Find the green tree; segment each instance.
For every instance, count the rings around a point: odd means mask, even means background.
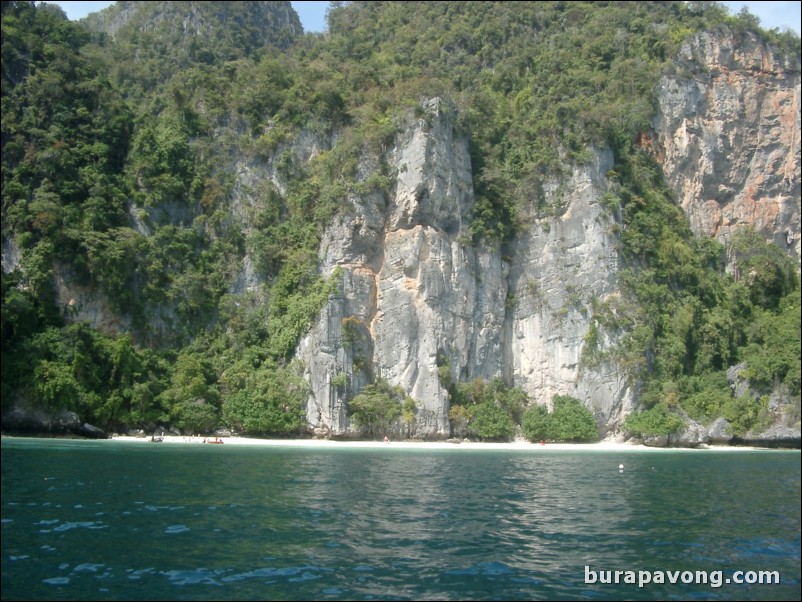
[[[306,415],[305,408],[309,391],[308,383],[291,367],[282,368],[269,360],[253,372],[247,371],[241,384],[233,386],[231,392],[224,395],[222,411],[223,420],[232,430],[253,434],[263,434],[286,435],[301,432],[306,424]]]
[[[402,404],[405,397],[403,391],[400,387],[394,387],[385,381],[379,380],[376,384],[366,385],[348,404],[348,413],[355,425],[367,432],[368,436],[374,438],[389,434],[395,423],[402,414]]]
[[[469,431],[468,427],[473,417],[473,412],[468,406],[460,405],[452,405],[449,410],[449,416],[452,434],[454,437],[463,438],[467,436]]]
[[[176,359],[169,386],[159,396],[161,404],[167,412],[169,419],[174,420],[183,430],[194,432],[210,432],[219,422],[219,393],[214,381],[214,374],[209,364],[200,355],[184,350]]]
[[[201,398],[179,402],[173,409],[172,413],[176,424],[182,429],[184,433],[199,433],[204,434],[212,432],[219,424],[220,418],[218,409],[214,406]]]
[[[405,428],[405,432],[406,438],[410,436],[412,428],[415,422],[416,403],[414,399],[408,396],[407,395],[402,403],[402,414],[401,416],[402,422]]]
[[[483,440],[489,440],[508,441],[512,439],[515,433],[515,424],[504,409],[492,402],[484,402],[476,406],[473,417],[469,426],[469,432]]]
[[[493,380],[493,395],[496,402],[505,412],[515,424],[520,424],[528,401],[528,396],[524,390],[519,387],[515,387],[507,388],[500,379]]]
[[[728,404],[732,396],[732,392],[725,371],[689,377],[679,382],[680,394],[680,404],[690,417],[697,421],[708,422],[721,415],[722,408]]]
[[[800,347],[800,291],[797,290],[782,299],[776,312],[759,312],[750,329],[749,341],[742,355],[748,366],[745,374],[752,385],[764,392],[785,383],[791,393],[800,395],[800,367],[802,363],[802,353]]]
[[[549,441],[555,438],[551,429],[552,424],[550,414],[546,405],[536,404],[526,410],[523,416],[522,425],[523,434],[530,442]]]
[[[552,409],[550,413],[545,405],[534,405],[527,409],[523,417],[522,428],[525,437],[530,441],[593,442],[599,439],[597,426],[592,414],[579,399],[568,396],[554,395],[552,402]]]
[[[771,423],[768,414],[768,396],[757,399],[748,394],[738,397],[731,397],[722,408],[722,415],[729,421],[731,431],[738,436],[744,437],[753,429],[759,431],[766,428]]]
[[[678,432],[684,427],[684,420],[676,414],[670,412],[664,404],[660,404],[646,410],[633,412],[627,416],[622,426],[622,430],[632,436],[640,437],[663,436]]]
[[[582,442],[597,441],[599,437],[596,423],[590,410],[579,400],[573,397],[556,395],[553,399],[553,407],[551,415],[553,434],[556,440],[571,442]]]
[[[731,247],[736,264],[737,278],[745,283],[749,290],[752,303],[766,309],[777,309],[781,298],[798,289],[798,265],[777,246],[766,242],[752,226],[746,226],[737,230],[732,240]]]

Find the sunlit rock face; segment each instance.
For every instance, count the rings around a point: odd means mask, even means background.
[[[572,394],[584,400],[604,428],[617,424],[630,399],[624,378],[614,369],[581,370],[580,359],[584,338],[590,324],[589,302],[614,294],[617,259],[612,231],[613,220],[598,202],[608,186],[604,174],[613,166],[610,152],[597,151],[592,164],[576,169],[564,184],[547,192],[548,201],[561,206],[560,214],[536,221],[513,241],[504,257],[497,244],[474,246],[468,239],[467,228],[474,199],[468,140],[455,133],[452,112],[435,98],[425,105],[426,116],[410,123],[384,158],[397,176],[390,194],[375,193],[349,200],[350,209],[326,231],[320,253],[326,276],[339,269],[340,293],[329,301],[316,325],[298,348],[312,386],[307,415],[313,429],[337,435],[349,431],[346,400],[373,378],[380,377],[401,388],[417,402],[414,434],[421,437],[446,437],[450,434],[448,395],[438,368],[447,364],[451,381],[502,378],[509,386],[520,386],[538,403],[548,403],[554,394]]]
[[[654,152],[689,219],[696,233],[715,237],[726,244],[738,226],[749,225],[794,257],[800,258],[800,66],[797,58],[778,54],[751,34],[733,34],[724,29],[716,33],[701,33],[683,47],[675,62],[676,70],[661,79],[658,91],[658,112],[653,123],[655,133]]]

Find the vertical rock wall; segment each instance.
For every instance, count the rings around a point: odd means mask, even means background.
[[[554,394],[578,395],[595,411],[601,425],[617,423],[627,391],[621,374],[580,369],[581,348],[590,323],[589,302],[614,293],[617,262],[611,218],[598,202],[606,189],[605,173],[612,167],[611,153],[598,151],[595,163],[576,170],[560,190],[563,213],[533,225],[512,244],[512,256],[503,258],[498,245],[475,247],[467,242],[467,226],[474,199],[467,139],[455,135],[450,112],[435,99],[426,104],[427,115],[401,133],[386,159],[398,176],[389,198],[378,192],[349,200],[350,208],[325,234],[320,256],[327,276],[339,267],[341,292],[326,305],[319,321],[298,348],[312,386],[308,409],[309,423],[320,431],[339,435],[349,432],[346,400],[376,376],[402,387],[418,404],[415,427],[417,436],[446,437],[450,434],[448,396],[438,377],[439,364],[449,364],[452,380],[503,378],[509,386],[521,386],[537,402],[548,403]]]
[[[655,154],[697,234],[715,237],[725,244],[739,226],[750,225],[793,256],[800,258],[800,66],[797,58],[778,55],[751,33],[736,35],[725,30],[701,33],[683,47],[677,60],[675,72],[662,78],[658,92],[658,111],[653,123],[656,135]]]
[[[614,367],[588,368],[582,365],[582,351],[585,337],[591,324],[592,303],[604,301],[617,291],[618,254],[614,230],[615,220],[599,202],[607,187],[606,173],[613,167],[612,152],[596,150],[594,163],[576,169],[564,184],[546,195],[553,197],[562,189],[561,198],[552,198],[548,204],[566,208],[561,215],[542,220],[521,234],[516,241],[510,269],[508,305],[512,307],[508,317],[510,328],[507,344],[514,384],[522,387],[537,403],[550,403],[553,395],[572,395],[582,400],[594,413],[600,425],[612,427],[619,421],[622,406],[631,403],[625,375]]]

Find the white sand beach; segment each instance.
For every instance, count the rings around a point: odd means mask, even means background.
[[[626,452],[683,451],[691,452],[708,451],[772,451],[766,448],[725,446],[701,446],[697,448],[657,448],[626,442],[606,440],[595,443],[532,443],[521,440],[505,443],[496,442],[454,441],[345,441],[313,438],[305,439],[268,439],[231,436],[218,438],[224,445],[238,445],[327,449],[362,449],[371,448],[380,449],[433,450],[490,450],[544,453],[561,450],[601,452]],[[202,444],[214,441],[216,437],[197,437],[165,435],[162,442],[168,444]],[[114,436],[111,440],[116,441],[136,443],[150,442],[150,437]]]

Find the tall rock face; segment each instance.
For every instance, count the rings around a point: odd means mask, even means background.
[[[186,40],[198,37],[226,41],[231,46],[250,51],[267,43],[283,47],[294,37],[304,32],[297,14],[289,1],[217,2],[192,1],[184,2],[119,1],[110,8],[88,16],[86,22],[90,28],[107,33],[113,38],[135,31],[139,34],[161,30],[171,31]],[[193,52],[200,54],[205,51],[199,48],[193,48]]]
[[[339,272],[340,292],[324,309],[317,324],[299,346],[298,355],[304,361],[312,388],[308,408],[309,423],[319,431],[340,435],[348,432],[347,400],[372,378],[379,377],[403,388],[417,403],[414,434],[424,437],[445,437],[450,434],[448,397],[441,369],[449,370],[450,381],[501,378],[509,385],[520,386],[538,402],[547,403],[554,394],[578,395],[594,409],[601,424],[614,426],[629,398],[624,379],[614,371],[580,370],[581,348],[590,323],[586,307],[592,298],[603,299],[614,293],[617,260],[612,230],[613,220],[598,202],[606,190],[605,172],[613,166],[609,152],[597,151],[595,163],[575,170],[564,187],[553,186],[552,197],[562,192],[563,215],[541,220],[511,243],[510,256],[503,256],[499,245],[474,246],[467,242],[467,226],[474,200],[468,140],[456,134],[450,110],[434,98],[426,104],[427,117],[408,125],[384,159],[398,176],[388,195],[376,192],[361,198],[348,199],[352,209],[329,228],[321,246],[321,260],[327,275]]]
[[[608,189],[606,174],[613,166],[613,156],[609,150],[595,150],[593,163],[575,168],[569,178],[547,196],[562,195],[549,203],[564,208],[562,213],[533,225],[517,237],[510,265],[506,349],[511,380],[515,385],[521,386],[536,403],[550,403],[554,395],[569,395],[579,398],[592,410],[599,425],[610,430],[620,424],[621,412],[631,409],[632,401],[626,374],[614,365],[587,366],[582,354],[590,327],[594,304],[606,301],[617,294],[618,253],[616,235],[616,221],[610,211],[601,204],[601,198]]]
[[[778,55],[751,33],[737,34],[722,30],[700,33],[684,46],[675,62],[676,72],[662,77],[658,92],[658,111],[653,123],[656,136],[655,154],[697,234],[715,237],[725,244],[734,230],[743,225],[749,225],[796,258],[800,257],[800,71],[798,57]]]

